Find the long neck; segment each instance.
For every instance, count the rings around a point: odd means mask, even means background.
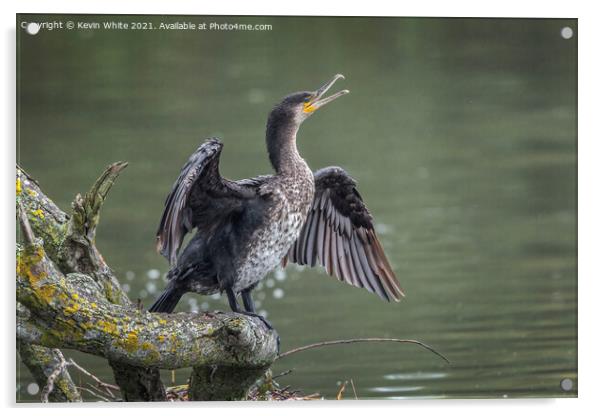
[[[303,160],[299,154],[296,145],[296,136],[299,126],[287,116],[276,110],[269,115],[266,130],[266,141],[270,161],[277,174],[283,175],[293,172]]]

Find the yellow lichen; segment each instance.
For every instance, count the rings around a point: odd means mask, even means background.
[[[138,336],[136,331],[130,331],[127,335],[125,341],[123,342],[124,346],[125,349],[129,352],[131,352],[135,351],[138,347]]]
[[[41,263],[45,255],[44,250],[42,246],[33,246],[19,252],[17,256],[17,264],[16,269],[18,275],[29,283],[33,298],[42,304],[47,305],[57,301],[64,303],[67,298],[62,292],[56,284],[47,280],[48,275],[45,270],[44,263]],[[57,296],[57,292],[61,292],[60,295]],[[74,313],[77,309],[73,309]]]
[[[32,197],[35,197],[39,194],[33,190],[29,188],[26,188],[26,191],[28,195]]]
[[[64,309],[64,313],[67,315],[74,314],[78,311],[80,310],[80,305],[77,303],[75,302],[70,305],[65,307]]]
[[[17,177],[16,182],[16,195],[20,195],[22,191],[21,181],[20,178]]]
[[[98,322],[98,325],[102,331],[110,335],[117,335],[118,333],[116,324],[111,322],[103,321],[102,320]]]
[[[45,218],[44,217],[44,214],[42,210],[41,209],[37,209],[32,211],[32,215],[41,219]]]
[[[43,271],[36,273],[31,269],[42,260],[45,254],[43,249],[40,245],[31,253],[22,252],[18,254],[16,270],[18,275],[27,278],[33,289],[37,289],[40,281],[48,275]]]
[[[54,295],[56,291],[55,287],[53,285],[47,284],[48,285],[44,285],[39,288],[39,293],[42,298],[48,303],[49,303],[54,299]]]
[[[97,304],[94,302],[92,302],[90,306],[93,308],[97,308]]]
[[[172,346],[171,351],[172,353],[176,353],[178,348],[177,341],[177,336],[174,332],[172,335],[171,333],[171,338]]]
[[[145,342],[142,343],[141,348],[144,350],[154,350],[155,348],[153,344],[145,341]]]

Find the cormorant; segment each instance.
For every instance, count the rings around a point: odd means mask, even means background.
[[[296,139],[300,124],[318,109],[350,91],[344,90],[327,97],[323,96],[342,75],[338,75],[314,92],[296,92],[285,97],[269,114],[266,130],[267,151],[275,174],[234,181],[221,177],[218,168],[222,144],[217,138],[211,138],[202,143],[186,163],[167,198],[157,234],[157,250],[169,260],[171,266],[166,289],[149,310],[153,312],[172,312],[183,293],[194,292],[206,295],[221,292],[226,292],[232,311],[260,317],[270,329],[270,324],[255,312],[251,291],[268,272],[289,261],[302,265],[322,265],[329,274],[356,287],[362,287],[388,301],[399,301],[403,293],[374,230],[371,216],[356,188],[356,182],[341,167],[328,167],[313,173],[297,150]],[[177,254],[184,236],[196,227],[196,233],[178,258]],[[241,295],[245,311],[240,310],[236,297]]]

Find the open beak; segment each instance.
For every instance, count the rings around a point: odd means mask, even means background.
[[[336,74],[333,78],[321,87],[316,91],[314,96],[309,102],[305,104],[304,111],[309,113],[314,111],[328,103],[340,97],[349,93],[350,91],[345,89],[327,97],[323,98],[324,94],[331,88],[338,79],[346,79],[342,74]]]

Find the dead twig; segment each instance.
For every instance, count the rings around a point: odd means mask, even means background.
[[[350,381],[352,388],[354,394],[355,400],[358,400],[358,398],[356,390],[354,384],[353,379],[350,379]]]
[[[29,244],[33,244],[35,241],[35,236],[32,230],[28,219],[22,204],[19,204],[18,208],[19,222],[24,240],[26,242]]]
[[[346,379],[341,385],[336,395],[336,400],[342,400],[343,398],[343,394],[345,390],[347,383]]]
[[[293,369],[289,369],[277,375],[272,377],[272,380],[274,380],[280,377],[286,376],[287,375],[293,372]]]
[[[349,339],[328,341],[320,342],[296,348],[285,352],[277,356],[276,360],[296,353],[315,348],[326,346],[342,344],[346,344],[366,342],[392,342],[416,344],[428,350],[441,358],[449,364],[451,363],[447,358],[432,347],[422,342],[416,340],[406,339],[384,338],[358,338],[354,339]]]
[[[78,364],[71,358],[67,364],[74,367],[89,377],[96,382],[98,387],[101,387],[105,389],[107,394],[111,395],[111,398],[115,398],[115,396],[111,390],[118,391],[120,390],[118,386],[108,383],[104,382],[94,375]]]
[[[70,366],[74,367],[84,374],[86,375],[96,382],[96,386],[90,383],[86,383],[92,388],[98,392],[94,394],[91,389],[81,387],[77,387],[78,389],[86,391],[98,398],[108,401],[112,401],[116,397],[111,390],[120,391],[119,387],[109,383],[104,382],[81,366],[72,359],[66,360],[62,353],[59,349],[54,349],[54,352],[58,358],[59,362],[47,379],[46,384],[43,389],[41,395],[41,401],[46,404],[49,400],[49,395],[53,390],[57,377]],[[110,398],[103,396],[104,393],[108,394]],[[102,387],[105,391],[100,391]]]
[[[49,403],[49,394],[53,391],[56,379],[66,368],[68,364],[61,352],[57,348],[52,352],[54,352],[59,359],[59,362],[54,369],[50,375],[48,376],[46,384],[43,389],[41,393],[41,403]]]
[[[101,395],[103,394],[98,393],[91,389],[79,386],[79,387],[76,388],[80,390],[80,391],[84,391],[97,398],[103,401],[107,402],[111,402],[112,400],[111,401],[108,397]]]

